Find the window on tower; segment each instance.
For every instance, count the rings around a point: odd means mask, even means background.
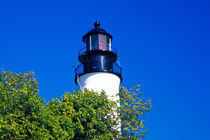
[[[95,35],[91,35],[91,50],[98,50],[98,35],[96,33]]]
[[[98,38],[99,42],[98,40],[99,44],[99,50],[107,50],[107,36],[102,34],[98,34]]]
[[[95,34],[91,35],[85,38],[85,47],[87,51],[92,50],[100,50],[107,51],[111,51],[111,38],[106,35],[102,34]]]
[[[87,51],[91,50],[90,49],[90,38],[86,38],[85,41],[85,46],[84,46]]]

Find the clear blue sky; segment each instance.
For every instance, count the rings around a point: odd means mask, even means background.
[[[146,127],[150,130],[145,140],[206,140],[210,139],[210,48],[210,1],[190,0],[131,0],[127,1],[121,0],[94,0],[74,1],[70,0],[60,1],[11,1],[1,1],[0,3],[0,67],[18,73],[23,72],[34,71],[40,85],[40,96],[44,98],[48,101],[54,97],[60,97],[65,91],[72,91],[77,88],[74,82],[74,71],[73,66],[77,64],[78,51],[82,45],[82,36],[88,31],[93,28],[93,24],[96,20],[101,22],[101,27],[113,35],[113,46],[118,50],[121,64],[123,68],[123,80],[122,85],[129,87],[133,85],[140,84],[145,96],[153,99],[153,108],[151,112],[144,117],[146,120]]]

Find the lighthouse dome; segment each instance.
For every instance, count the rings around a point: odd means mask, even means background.
[[[111,35],[103,29],[101,28],[100,27],[100,22],[95,22],[94,24],[95,28],[91,30],[83,36],[83,42],[85,42],[85,39],[91,35],[100,34],[106,35],[107,36],[111,39],[112,39],[112,35]]]

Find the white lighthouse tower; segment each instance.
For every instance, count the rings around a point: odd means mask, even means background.
[[[118,59],[117,52],[111,45],[112,40],[112,36],[104,30],[100,28],[100,24],[99,22],[95,22],[94,24],[95,28],[90,31],[86,34],[83,37],[84,48],[81,49],[79,53],[79,58],[78,58],[81,63],[81,64],[76,67],[75,72],[76,74],[75,81],[82,91],[86,88],[90,90],[93,90],[100,93],[103,89],[111,100],[118,100],[120,96],[116,96],[119,91],[119,87],[122,80],[121,69],[120,65],[116,62]]]

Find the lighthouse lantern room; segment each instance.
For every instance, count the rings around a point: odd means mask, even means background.
[[[117,51],[111,46],[112,40],[112,36],[104,30],[100,28],[100,23],[96,21],[94,25],[96,27],[90,31],[86,34],[83,37],[84,48],[82,48],[79,52],[79,58],[78,58],[81,64],[76,67],[75,70],[75,83],[80,86],[79,87],[83,92],[85,88],[99,92],[103,90],[107,93],[111,99],[115,99],[113,100],[119,99],[119,97],[115,96],[119,91],[120,82],[122,81],[122,77],[121,72],[122,71],[121,67],[117,61],[118,60]]]

